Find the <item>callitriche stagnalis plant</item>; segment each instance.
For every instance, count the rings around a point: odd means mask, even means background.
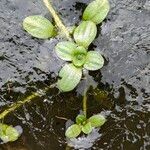
[[[87,119],[85,115],[78,115],[76,118],[76,123],[72,125],[67,129],[65,134],[66,136],[66,137],[70,138],[74,138],[80,135],[81,131],[82,132],[85,134],[90,134],[92,132],[93,128],[101,127],[106,121],[105,117],[99,114],[95,115],[94,115],[88,119]]]
[[[14,127],[11,126],[6,124],[0,123],[0,139],[4,142],[2,143],[12,142],[16,141],[18,139],[22,132],[22,130],[20,126]]]
[[[44,91],[48,91],[48,89],[57,86],[61,92],[68,92],[73,90],[79,83],[83,75],[82,71],[85,70],[94,71],[102,68],[104,64],[104,59],[101,54],[97,51],[91,50],[88,48],[95,38],[97,34],[97,27],[96,25],[101,23],[106,17],[109,11],[110,7],[108,0],[95,0],[90,3],[85,10],[83,14],[82,21],[74,30],[72,39],[71,34],[62,22],[56,12],[53,8],[49,0],[43,0],[44,4],[49,10],[54,19],[56,26],[52,24],[49,20],[42,16],[38,15],[30,16],[24,19],[23,23],[23,27],[28,33],[34,37],[41,39],[48,39],[54,37],[59,34],[59,29],[67,40],[58,43],[55,48],[55,51],[58,57],[67,62],[62,68],[59,73],[60,80],[58,79],[57,83],[49,87],[44,89]],[[74,138],[78,136],[82,132],[86,134],[91,133],[93,128],[102,126],[106,121],[105,117],[99,114],[93,116],[87,119],[87,106],[86,102],[87,100],[86,93],[88,89],[85,89],[84,93],[83,104],[83,115],[78,115],[76,118],[76,123],[68,128],[65,135],[69,138]],[[41,94],[39,92],[35,92],[30,96],[25,99],[14,104],[9,108],[0,114],[0,119],[4,118],[7,114],[15,110],[24,104],[30,101],[36,97],[41,97]]]

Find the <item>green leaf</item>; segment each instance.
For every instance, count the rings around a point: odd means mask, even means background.
[[[79,135],[81,132],[81,127],[79,125],[75,124],[73,125],[71,125],[67,130],[65,134],[66,137],[70,138],[74,138],[78,136],[79,136]]]
[[[105,117],[99,114],[97,115],[95,115],[89,118],[88,121],[89,122],[91,123],[92,127],[101,127],[106,121]]]
[[[54,27],[51,22],[47,19],[41,16],[37,15],[33,16],[30,16],[24,19],[23,24],[23,28],[30,34],[34,37],[42,39],[46,39],[51,37],[55,35],[53,34],[55,34]]]
[[[85,63],[87,51],[83,46],[78,46],[74,52],[73,53],[73,63],[75,66],[80,67]]]
[[[92,43],[96,36],[97,32],[97,28],[95,24],[96,23],[94,23],[90,21],[84,21],[75,29],[74,34],[74,38],[77,44],[81,46],[84,46],[86,48]]]
[[[81,79],[82,75],[82,68],[78,68],[76,67],[72,64],[66,64],[61,70],[59,74],[59,76],[63,79],[58,80],[58,83],[57,84],[59,89],[64,92],[68,92],[72,90],[77,86]]]
[[[89,122],[83,126],[82,127],[82,132],[85,132],[83,133],[88,134],[92,132],[92,126],[90,122]]]
[[[5,124],[0,124],[0,137],[4,143],[16,141],[20,135],[16,129],[11,126],[9,126]]]
[[[61,42],[57,44],[55,48],[57,56],[62,59],[67,61],[71,61],[72,60],[73,52],[77,47],[77,45],[75,43],[67,41],[63,42]]]
[[[92,21],[97,24],[101,23],[106,17],[110,9],[110,6],[108,0],[96,0],[92,2],[88,5],[83,14],[83,20],[88,20]]]
[[[86,120],[86,119],[85,115],[78,115],[76,118],[76,123],[79,124],[83,124]]]
[[[103,67],[104,63],[104,59],[100,53],[95,51],[89,51],[87,54],[86,61],[84,65],[84,69],[85,68],[88,70],[93,70],[91,71],[97,70]]]

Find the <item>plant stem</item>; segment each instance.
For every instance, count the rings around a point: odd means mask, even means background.
[[[85,82],[85,85],[83,99],[83,112],[85,116],[86,118],[87,116],[87,92],[89,88],[87,85],[88,79],[88,75],[89,77],[88,72],[89,71],[83,71],[83,72],[85,79],[84,78]]]
[[[30,102],[36,98],[39,97],[43,96],[43,93],[46,93],[50,88],[54,88],[56,84],[53,84],[49,86],[40,91],[35,92],[31,94],[31,95],[24,99],[17,102],[13,104],[7,109],[5,110],[1,113],[0,114],[0,119],[2,119],[8,115],[10,113],[14,111],[25,104]]]
[[[72,41],[72,37],[71,39],[70,34],[69,32],[65,26],[62,22],[58,15],[57,14],[55,10],[51,4],[52,3],[48,1],[50,0],[43,0],[43,1],[45,5],[48,9],[53,17],[57,26],[61,31],[62,29],[62,31],[66,37],[69,41]]]
[[[86,118],[87,116],[87,89],[85,89],[83,99],[83,112]]]
[[[48,9],[53,17],[57,26],[61,31],[62,29],[62,31],[66,37],[69,41],[72,41],[72,37],[71,39],[70,34],[69,32],[65,26],[62,22],[61,20],[54,9],[49,0],[43,0],[43,1],[45,5]],[[87,89],[88,91],[87,87],[84,91],[83,102],[83,111],[85,116],[87,116]]]

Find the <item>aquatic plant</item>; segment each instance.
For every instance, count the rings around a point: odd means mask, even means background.
[[[99,52],[91,51],[87,51],[87,49],[86,48],[82,46],[78,46],[78,45],[72,42],[61,42],[57,44],[56,49],[57,56],[64,60],[72,62],[73,63],[66,64],[61,70],[59,74],[59,76],[63,79],[59,80],[58,81],[58,87],[61,91],[66,92],[74,89],[80,81],[82,76],[82,69],[92,70],[96,70],[101,69],[104,63],[104,60],[100,53]],[[88,27],[88,23],[86,23]],[[76,34],[78,37],[77,33]],[[84,21],[83,23],[85,23]]]
[[[87,119],[85,115],[78,115],[76,118],[76,124],[71,125],[66,131],[65,136],[66,134],[66,137],[70,138],[74,138],[80,135],[81,131],[82,132],[86,134],[90,134],[92,132],[93,128],[100,127],[106,122],[106,121],[105,117],[99,114],[95,115],[94,115],[88,119]]]
[[[22,129],[18,131],[17,128],[10,126],[6,124],[0,123],[0,137],[3,142],[4,143],[16,141],[18,139],[22,132]]]
[[[97,27],[96,25],[101,23],[106,17],[108,13],[110,8],[108,0],[95,0],[90,3],[87,7],[83,13],[82,22],[76,27],[72,33],[73,37],[71,34],[62,22],[54,9],[49,1],[50,0],[43,0],[44,4],[48,9],[53,17],[56,25],[52,24],[49,20],[44,17],[40,15],[30,16],[24,19],[23,26],[24,30],[28,32],[32,36],[41,39],[48,39],[53,37],[59,34],[61,29],[61,32],[67,40],[58,43],[55,48],[55,52],[59,58],[67,62],[61,69],[59,74],[60,79],[58,79],[57,83],[48,87],[43,90],[47,92],[49,88],[53,88],[55,85],[62,92],[68,92],[73,90],[79,83],[82,78],[82,76],[86,76],[88,74],[88,70],[90,71],[94,71],[102,68],[104,64],[104,59],[102,55],[97,51],[89,49],[90,44],[92,43],[95,38],[97,34]],[[104,116],[100,115],[101,114],[94,115],[87,119],[87,99],[86,95],[88,88],[84,89],[83,106],[83,114],[76,116],[76,124],[71,125],[66,131],[65,135],[69,138],[74,138],[78,136],[82,132],[88,134],[92,132],[93,128],[100,127],[104,124],[106,120]],[[4,118],[7,114],[13,111],[21,106],[26,103],[31,101],[36,97],[41,97],[42,95],[37,92],[35,92],[25,99],[14,104],[9,108],[0,114],[0,119]],[[14,128],[10,127],[10,133],[13,132],[14,138],[7,141],[12,141],[16,140],[19,136]],[[1,131],[0,138],[5,141],[4,132]],[[2,125],[0,127],[3,131],[3,126],[4,128],[8,125]],[[86,70],[86,74],[83,74],[83,70]],[[88,78],[83,78],[86,80]]]

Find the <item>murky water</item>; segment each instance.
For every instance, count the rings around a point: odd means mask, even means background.
[[[75,141],[67,141],[77,148],[103,150],[150,150],[150,0],[110,0],[111,4],[111,10],[107,18],[99,28],[99,33],[91,48],[95,48],[103,54],[106,60],[105,66],[99,71],[90,74],[97,86],[96,90],[90,89],[88,93],[88,115],[101,112],[107,116],[107,122],[99,131],[95,131],[90,137],[79,139]],[[64,62],[60,61],[55,55],[53,50],[55,45],[59,39],[44,40],[40,40],[30,37],[22,28],[22,21],[25,17],[30,15],[41,14],[49,18],[51,17],[41,0],[0,0],[0,109],[1,111],[9,105],[20,99],[24,96],[27,96],[31,91],[35,91],[55,82],[59,70]],[[65,150],[69,149],[66,142],[67,140],[64,135],[66,124],[66,120],[60,119],[61,117],[73,120],[75,116],[79,113],[82,107],[82,82],[76,90],[70,93],[60,94],[57,89],[50,90],[48,94],[39,99],[36,99],[33,103],[27,104],[14,113],[9,115],[5,118],[4,122],[13,125],[21,125],[24,130],[23,134],[18,141],[10,144],[0,145],[0,150]],[[82,12],[90,0],[54,0],[54,5],[66,25],[69,26],[79,23]]]

